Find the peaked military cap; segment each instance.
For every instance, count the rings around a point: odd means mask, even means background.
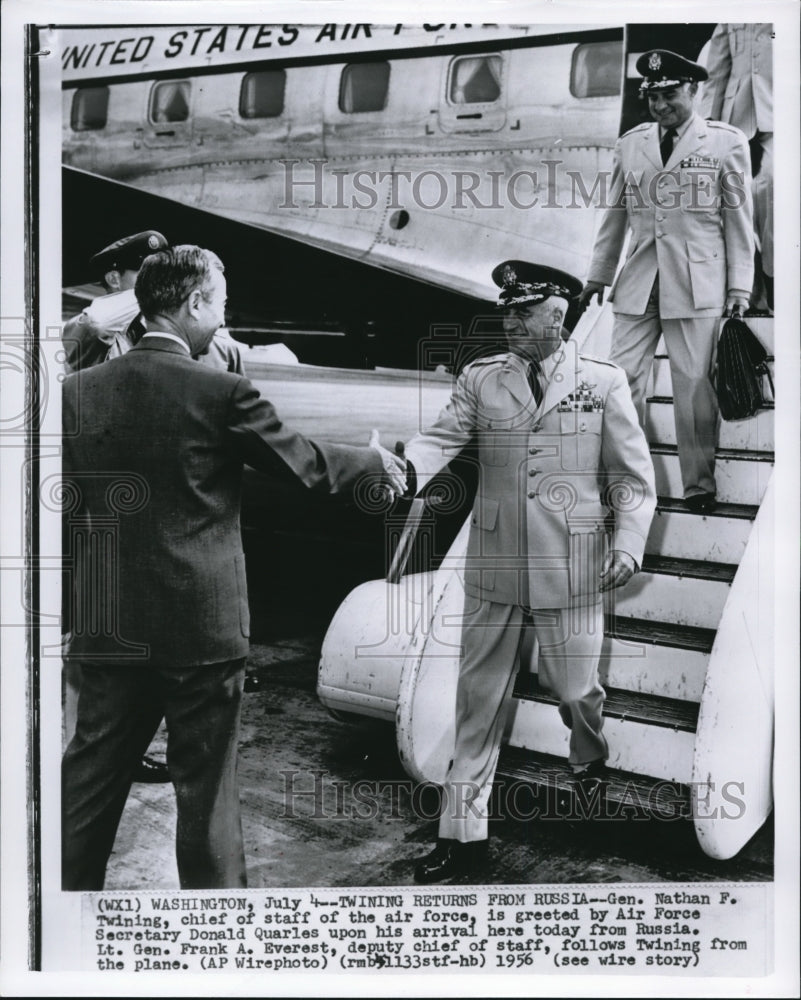
[[[583,284],[580,280],[565,272],[552,267],[516,260],[510,260],[500,263],[492,272],[492,279],[501,289],[498,304],[500,308],[527,303],[537,304],[551,296],[556,296],[569,300],[577,296],[583,288]]]
[[[707,70],[701,65],[671,51],[656,49],[644,53],[637,59],[636,68],[643,78],[640,88],[641,95],[671,89],[685,82],[696,82],[708,80]]]
[[[149,230],[139,233],[124,237],[101,250],[91,258],[90,263],[94,273],[101,277],[111,270],[139,270],[145,257],[160,250],[167,248],[169,244],[164,236],[157,231]]]

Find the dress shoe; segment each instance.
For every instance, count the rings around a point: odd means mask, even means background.
[[[586,767],[579,771],[574,771],[568,780],[572,786],[580,786],[586,791],[592,791],[595,787],[608,781],[608,770],[604,759],[598,759],[589,763]]]
[[[466,875],[480,867],[486,858],[488,842],[487,840],[463,843],[455,840],[440,838],[435,849],[418,863],[413,874],[417,883],[434,883],[459,875]]]
[[[158,760],[149,755],[144,755],[135,770],[133,780],[137,782],[148,783],[165,783],[170,781],[169,771],[166,763]]]
[[[707,492],[701,492],[685,498],[685,503],[691,512],[701,514],[710,513],[716,508],[717,503],[715,494]]]
[[[575,820],[592,818],[603,810],[608,782],[608,770],[603,758],[590,762],[582,771],[574,771],[567,779],[567,787],[559,797],[559,805],[566,818]]]

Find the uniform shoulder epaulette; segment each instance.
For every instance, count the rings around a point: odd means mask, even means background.
[[[729,123],[710,119],[705,122],[710,128],[726,131],[746,141],[748,141],[741,129]]]
[[[624,133],[620,138],[625,138],[634,134],[645,130],[650,128],[654,123],[652,122],[645,122],[633,127],[633,128]]]
[[[508,358],[510,356],[508,352],[503,352],[497,354],[484,356],[470,362],[464,367],[463,371],[467,371],[473,368],[478,367],[486,366],[490,364],[501,363],[505,362]]]
[[[580,352],[579,357],[584,360],[608,366],[619,370],[620,366],[606,358],[601,358],[581,353]]]

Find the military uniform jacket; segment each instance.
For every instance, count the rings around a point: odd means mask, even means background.
[[[285,427],[272,407],[246,378],[197,363],[173,340],[147,337],[124,356],[66,378],[63,389],[63,468],[65,483],[65,564],[74,578],[70,657],[80,660],[127,661],[167,660],[175,666],[222,662],[248,654],[249,614],[240,525],[240,500],[243,462],[265,471],[294,475],[307,486],[332,492],[349,490],[365,472],[381,476],[382,462],[376,450],[316,443]]]
[[[609,296],[617,313],[644,315],[657,274],[659,278],[659,312],[663,320],[722,315],[728,291],[740,290],[747,296],[752,286],[754,248],[749,150],[742,132],[732,126],[694,115],[664,168],[661,162],[658,125],[654,122],[634,128],[616,141],[609,198],[610,206],[603,217],[595,244],[588,280],[612,285],[628,229],[632,232],[626,258]]]
[[[543,362],[543,379],[548,385],[537,408],[527,382],[527,362],[510,352],[470,364],[459,377],[450,402],[429,429],[410,440],[405,453],[416,470],[420,489],[474,437],[478,442],[479,482],[471,519],[465,579],[466,591],[486,600],[542,608],[594,602],[598,597],[599,575],[607,541],[605,497],[616,511],[612,547],[628,552],[640,565],[655,504],[654,471],[645,438],[639,425],[624,372],[615,365],[578,355],[570,340]]]
[[[750,139],[758,132],[773,132],[772,25],[765,23],[731,24],[718,24],[711,38],[706,65],[710,78],[704,83],[699,109],[701,116],[725,121],[736,126]]]

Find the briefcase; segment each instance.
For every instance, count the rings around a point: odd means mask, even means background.
[[[773,383],[767,363],[767,351],[741,318],[735,315],[724,322],[719,336],[715,372],[713,382],[717,395],[721,416],[726,420],[740,420],[754,415],[765,403],[762,381],[766,376],[773,395]]]

